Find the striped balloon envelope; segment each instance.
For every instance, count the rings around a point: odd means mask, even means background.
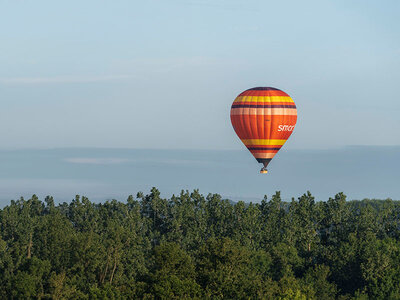
[[[259,163],[263,163],[264,167],[259,171],[262,173],[267,173],[267,166],[272,159],[285,143],[292,133],[296,124],[297,118],[297,111],[295,103],[288,94],[278,89],[270,87],[256,87],[245,91],[238,95],[232,105],[230,113],[232,125],[237,135]]]

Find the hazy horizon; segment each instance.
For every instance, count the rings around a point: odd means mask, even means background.
[[[340,192],[344,192],[350,200],[355,199],[372,198],[400,200],[400,190],[398,186],[398,171],[400,167],[400,146],[354,146],[325,150],[282,150],[271,163],[267,175],[257,173],[261,167],[246,150],[164,150],[80,148],[67,148],[40,150],[25,149],[15,150],[0,150],[0,205],[4,206],[12,199],[17,199],[21,196],[28,198],[36,193],[41,199],[48,195],[54,196],[56,202],[70,201],[76,194],[83,195],[96,202],[111,199],[123,201],[131,194],[135,196],[138,191],[148,193],[153,186],[157,187],[165,198],[184,190],[199,189],[202,194],[217,193],[233,201],[260,202],[265,194],[270,196],[280,189],[284,201],[290,201],[291,197],[297,198],[308,190],[315,196],[317,201],[324,201]]]

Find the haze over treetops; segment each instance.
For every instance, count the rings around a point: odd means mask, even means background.
[[[21,195],[27,198],[34,194],[44,197],[52,194],[56,201],[69,201],[77,194],[89,196],[92,201],[101,201],[114,198],[123,201],[131,194],[148,191],[154,186],[158,186],[165,197],[169,197],[174,193],[183,189],[216,192],[229,199],[259,202],[265,194],[270,195],[277,190],[282,191],[282,199],[288,200],[301,194],[307,190],[313,191],[317,201],[325,200],[342,190],[351,199],[376,198],[384,198],[400,199],[400,191],[398,187],[398,171],[400,167],[400,147],[350,147],[327,150],[281,150],[269,166],[270,173],[266,175],[259,174],[259,165],[243,146],[241,151],[173,150],[98,149],[94,148],[79,149],[21,150],[0,151],[0,206],[4,206],[12,199],[18,199]]]

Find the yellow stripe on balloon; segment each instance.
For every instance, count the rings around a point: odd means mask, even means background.
[[[294,102],[290,97],[278,96],[273,96],[269,97],[263,96],[240,96],[235,99],[234,103],[247,102],[268,102],[266,103],[273,102],[287,102],[294,103]]]
[[[282,145],[288,140],[278,139],[242,139],[242,141],[246,146],[253,145]]]
[[[254,157],[257,158],[263,158],[265,159],[272,158],[274,157],[276,153],[253,153]]]

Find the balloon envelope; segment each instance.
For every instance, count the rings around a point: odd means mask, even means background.
[[[268,164],[285,143],[292,133],[296,124],[297,118],[297,111],[295,103],[288,94],[278,89],[270,87],[256,87],[245,91],[238,95],[232,105],[230,114],[233,127],[237,135],[259,163],[263,163],[264,167],[260,173],[266,173],[266,168]]]

